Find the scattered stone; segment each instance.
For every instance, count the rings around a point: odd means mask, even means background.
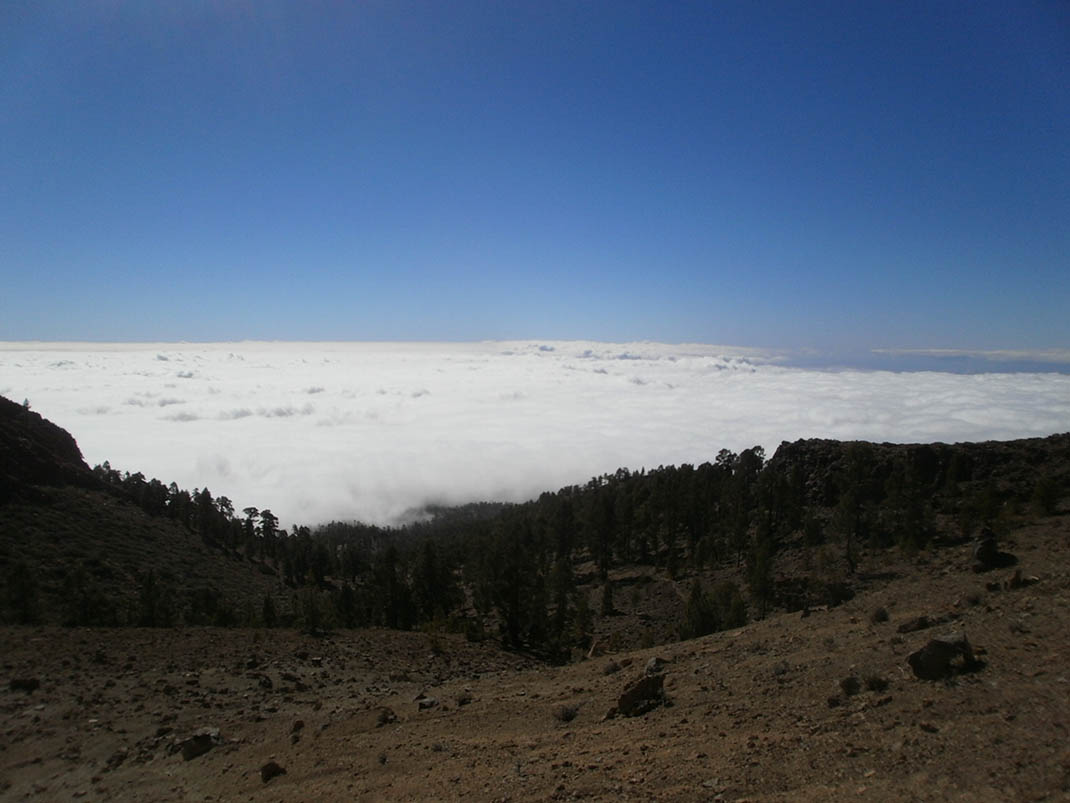
[[[930,640],[924,647],[908,656],[908,662],[917,677],[926,680],[938,680],[951,675],[954,670],[964,671],[977,667],[977,662],[972,649],[964,633],[954,633]],[[956,666],[955,661],[961,657],[961,663]]]
[[[887,622],[890,618],[887,609],[883,607],[877,607],[871,614],[870,619],[871,623],[876,624]]]
[[[394,711],[387,707],[383,707],[378,710],[376,727],[381,727],[385,725],[397,722],[397,717]]]
[[[937,733],[939,730],[939,728],[931,722],[924,721],[919,724],[919,728],[924,731],[928,733]]]
[[[625,689],[618,699],[615,711],[621,715],[630,717],[641,715],[664,703],[664,674],[644,674]]]
[[[178,743],[177,747],[181,752],[184,760],[189,761],[206,753],[223,742],[218,728],[205,728]]]
[[[281,766],[275,761],[270,761],[262,766],[260,770],[261,778],[263,783],[267,783],[278,776],[286,774],[286,769]]]
[[[40,687],[40,681],[36,678],[15,678],[10,681],[9,686],[11,691],[23,691],[27,693],[32,693]]]
[[[304,720],[296,720],[293,724],[290,732],[295,734],[301,731],[305,726]]]
[[[611,659],[603,668],[603,674],[608,675],[613,674],[620,671],[622,667],[617,661]]]

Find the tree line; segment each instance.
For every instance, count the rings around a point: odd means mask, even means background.
[[[624,468],[519,504],[481,504],[435,509],[429,519],[394,528],[345,522],[283,530],[271,510],[249,507],[237,512],[227,497],[214,497],[207,488],[189,492],[137,474],[119,473],[105,463],[92,471],[102,482],[153,515],[170,517],[214,546],[256,562],[278,576],[290,591],[289,601],[265,597],[258,611],[228,618],[210,598],[180,615],[159,601],[168,595],[155,578],[143,578],[141,625],[210,619],[223,624],[298,625],[312,630],[329,627],[439,628],[499,639],[506,646],[560,659],[590,642],[592,617],[613,612],[613,568],[625,565],[656,566],[672,579],[692,578],[680,635],[686,637],[738,625],[779,605],[801,604],[791,585],[775,574],[777,555],[788,546],[818,553],[846,579],[856,572],[860,549],[921,549],[951,521],[953,533],[966,538],[983,522],[996,520],[1010,501],[1023,501],[1023,488],[1009,486],[967,450],[939,445],[912,447],[820,441],[784,444],[770,461],[760,446],[736,453],[722,449],[712,462],[633,471]],[[1032,497],[1058,498],[1058,488],[1038,474]],[[582,582],[603,589],[598,611],[578,588]],[[711,585],[703,579],[715,570],[732,579]]]

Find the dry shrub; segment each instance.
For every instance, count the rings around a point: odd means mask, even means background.
[[[554,718],[561,722],[567,723],[573,720],[578,714],[579,708],[579,704],[561,704],[554,707],[553,712]]]

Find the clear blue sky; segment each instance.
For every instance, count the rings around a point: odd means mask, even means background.
[[[1046,348],[1070,346],[1070,4],[1063,2],[571,2],[50,2],[10,0],[0,5],[0,339],[153,340],[454,340],[528,337],[680,341],[834,350],[875,347]]]

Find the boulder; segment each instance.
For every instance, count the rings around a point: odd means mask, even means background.
[[[629,717],[642,715],[656,707],[664,702],[664,674],[645,674],[625,688],[618,699],[616,707],[616,713]]]
[[[938,680],[950,676],[953,672],[974,669],[978,664],[965,633],[953,633],[930,640],[924,647],[908,656],[908,662],[917,678],[927,680]]]
[[[986,526],[982,531],[973,548],[974,572],[984,572],[998,568],[1004,568],[1015,565],[1018,561],[1013,554],[999,550],[996,534]]]
[[[267,783],[277,776],[286,774],[286,769],[274,761],[270,761],[262,766],[260,770],[261,778],[263,783]]]

